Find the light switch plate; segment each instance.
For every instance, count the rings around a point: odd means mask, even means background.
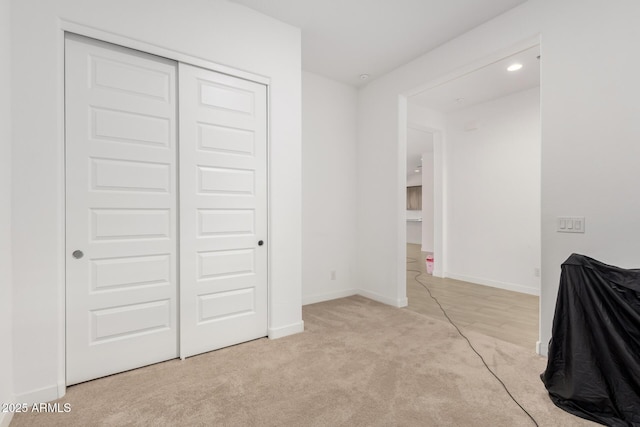
[[[557,232],[572,233],[585,233],[585,217],[562,217],[557,217],[556,226]]]

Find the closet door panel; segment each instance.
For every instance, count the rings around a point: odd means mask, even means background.
[[[66,170],[66,368],[68,385],[177,357],[177,279],[176,94],[177,64],[172,61],[79,36],[67,35],[65,47]]]
[[[266,336],[267,332],[267,251],[265,242],[267,237],[267,157],[266,87],[260,84],[180,63],[180,240],[181,358]]]

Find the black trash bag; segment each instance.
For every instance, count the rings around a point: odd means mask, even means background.
[[[572,254],[563,264],[549,347],[547,368],[541,377],[553,403],[562,409],[577,416],[609,426],[640,426],[640,269],[624,269],[608,265],[582,255]]]

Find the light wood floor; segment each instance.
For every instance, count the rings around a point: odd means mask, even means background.
[[[444,315],[425,289],[415,278],[419,274],[410,270],[418,270],[423,273],[418,279],[427,285],[433,294],[437,298],[452,320],[460,327],[507,341],[535,351],[538,334],[538,315],[539,297],[466,282],[450,279],[442,279],[426,274],[425,259],[426,253],[420,251],[420,245],[407,244],[407,287],[408,305],[407,309],[446,321]]]

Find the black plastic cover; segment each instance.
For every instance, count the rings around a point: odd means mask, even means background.
[[[573,254],[563,263],[549,347],[547,368],[541,377],[553,403],[562,409],[577,416],[609,426],[640,426],[640,269],[624,269],[608,265],[582,255]]]

